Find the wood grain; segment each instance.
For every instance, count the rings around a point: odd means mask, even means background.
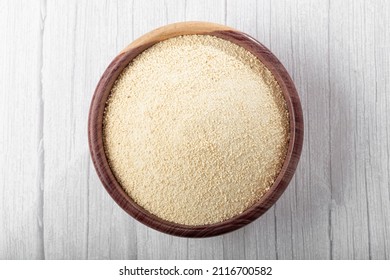
[[[271,12],[271,43],[270,47],[286,66],[296,84],[301,98],[304,115],[306,132],[304,142],[304,149],[295,178],[295,182],[282,198],[275,208],[275,217],[276,221],[278,258],[285,259],[331,259],[331,234],[329,221],[331,196],[330,171],[330,135],[329,116],[330,84],[327,61],[328,57],[328,2],[324,1],[316,3],[309,1],[283,2],[272,3]],[[315,23],[312,18],[316,18]]]
[[[42,75],[43,83],[42,93],[44,101],[44,128],[43,132],[45,153],[44,210],[44,235],[45,257],[51,259],[82,259],[87,257],[88,219],[88,178],[89,158],[85,151],[86,145],[84,136],[87,116],[84,105],[88,102],[89,96],[84,94],[85,68],[85,47],[78,46],[85,46],[83,32],[86,23],[83,19],[87,6],[78,6],[78,2],[58,2],[48,1],[44,7],[46,15],[44,23],[43,40],[43,50],[44,50]]]
[[[132,40],[133,5],[133,1],[90,1],[85,10],[85,16],[90,24],[86,24],[83,34],[86,39],[84,44],[86,51],[84,60],[87,61],[83,93],[89,100],[84,104],[84,108],[87,112],[91,97],[97,82],[101,74],[112,58],[112,54],[121,50],[128,42]],[[90,164],[89,174],[88,233],[88,254],[85,258],[92,259],[133,259],[137,258],[137,238],[135,238],[136,225],[134,219],[129,219],[127,214],[115,204],[112,203],[112,199],[105,191],[100,188],[101,184],[91,163]],[[97,57],[101,57],[102,62],[98,67],[94,62]],[[87,34],[94,34],[97,36],[90,36]],[[127,28],[120,27],[126,26]]]
[[[136,258],[151,259],[168,258],[217,259],[221,258],[308,259],[390,259],[390,197],[389,193],[390,153],[390,126],[388,113],[390,106],[390,74],[389,70],[390,36],[390,4],[386,1],[347,1],[229,0],[102,1],[46,1],[32,1],[0,1],[0,62],[0,79],[2,86],[0,109],[0,258],[28,259],[37,258],[112,258],[121,259]],[[301,159],[293,181],[273,208],[255,222],[231,234],[200,240],[171,237],[148,228],[130,218],[112,200],[102,187],[88,159],[86,117],[92,94],[101,74],[114,56],[135,38],[159,26],[182,20],[200,20],[226,24],[252,35],[269,48],[284,64],[295,82],[302,102],[306,131]],[[71,117],[70,95],[73,67],[75,88],[72,102],[75,106]],[[55,193],[64,194],[57,207],[50,200]],[[63,209],[66,199],[69,206],[89,212],[82,215],[71,209]],[[76,169],[68,158],[80,159]],[[80,146],[71,148],[72,137]],[[76,57],[71,53],[76,43]],[[39,218],[45,215],[43,225]]]
[[[2,38],[0,42],[0,82],[2,89],[0,95],[1,99],[0,106],[0,259],[44,259],[42,238],[43,234],[42,208],[43,160],[41,75],[42,59],[42,19],[39,5],[22,1],[0,2],[0,33]]]
[[[355,2],[349,1],[342,6],[337,2],[331,3],[330,10],[331,19],[329,28],[332,35],[329,42],[330,54],[329,58],[331,103],[330,108],[331,138],[331,180],[332,186],[331,215],[332,221],[331,226],[333,242],[333,258],[342,259],[389,259],[390,215],[389,157],[390,153],[389,122],[389,88],[390,83],[389,70],[390,60],[387,54],[390,50],[389,34],[386,30],[390,23],[390,5],[385,1],[371,2],[359,1]],[[342,19],[347,23],[340,26],[335,24]],[[341,14],[340,9],[349,10],[348,14]]]

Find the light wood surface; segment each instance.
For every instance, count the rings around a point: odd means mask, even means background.
[[[2,86],[0,108],[0,259],[147,259],[154,258],[171,259],[222,258],[229,259],[248,258],[271,259],[390,259],[390,108],[390,3],[386,1],[327,1],[185,0],[83,1],[69,0],[49,1],[5,0],[0,2],[0,82]],[[272,51],[286,67],[295,83],[302,102],[305,124],[304,147],[295,177],[276,205],[254,223],[227,235],[206,239],[185,239],[159,233],[135,221],[116,205],[101,185],[91,164],[87,140],[87,115],[94,88],[107,65],[132,40],[153,29],[166,24],[186,20],[209,21],[228,25],[255,37]]]

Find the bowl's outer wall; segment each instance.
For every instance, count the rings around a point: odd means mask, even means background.
[[[183,237],[206,237],[218,235],[235,230],[253,221],[267,211],[277,200],[282,194],[288,185],[296,169],[301,153],[303,142],[303,117],[300,100],[294,85],[287,71],[277,58],[264,46],[253,38],[246,34],[226,26],[203,22],[187,22],[168,25],[152,31],[139,38],[127,47],[112,61],[103,74],[97,86],[92,100],[89,114],[88,129],[89,146],[93,163],[100,179],[107,191],[120,207],[136,219],[144,224],[162,232]],[[188,34],[211,35],[226,39],[245,48],[253,54],[273,73],[283,92],[288,108],[290,120],[290,138],[288,152],[283,166],[273,185],[267,193],[254,205],[241,214],[220,223],[201,226],[189,226],[177,224],[163,220],[147,211],[138,205],[127,195],[113,175],[106,157],[103,144],[103,116],[107,98],[115,81],[124,68],[139,54],[156,43],[169,38]]]

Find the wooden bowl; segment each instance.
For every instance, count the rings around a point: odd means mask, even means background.
[[[100,179],[107,191],[120,207],[136,219],[148,226],[165,233],[185,237],[209,237],[235,230],[253,221],[264,213],[272,206],[285,190],[295,171],[301,153],[303,138],[303,116],[299,98],[293,83],[286,70],[276,57],[263,45],[250,36],[226,26],[211,23],[199,22],[186,22],[168,25],[152,31],[136,40],[123,50],[111,63],[105,71],[100,80],[95,91],[91,104],[89,115],[88,131],[90,151],[95,168]],[[211,35],[225,39],[243,47],[256,56],[274,75],[282,90],[287,103],[290,120],[290,137],[287,155],[280,173],[269,191],[254,205],[242,213],[228,220],[210,225],[190,226],[178,224],[166,221],[150,213],[138,205],[124,191],[116,179],[108,164],[103,145],[103,116],[107,98],[115,81],[124,68],[139,54],[156,43],[177,36],[190,34]]]

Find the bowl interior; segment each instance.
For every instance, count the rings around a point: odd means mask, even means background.
[[[272,206],[285,190],[295,171],[301,153],[303,138],[303,117],[299,98],[292,80],[283,66],[275,56],[263,45],[248,35],[223,25],[200,22],[188,22],[168,25],[153,31],[136,40],[121,52],[111,63],[105,71],[98,84],[91,103],[88,126],[89,145],[92,159],[98,175],[104,186],[113,199],[129,214],[139,221],[155,229],[169,234],[186,237],[205,237],[217,235],[237,229],[251,222],[263,214]],[[288,151],[281,171],[269,191],[254,205],[242,213],[228,220],[218,223],[199,226],[187,226],[166,221],[150,213],[133,201],[125,192],[115,178],[109,166],[105,153],[103,143],[103,118],[106,101],[116,80],[125,67],[140,53],[160,41],[177,36],[190,34],[212,35],[232,42],[245,48],[253,54],[272,72],[283,92],[288,108],[290,120],[290,137]]]

